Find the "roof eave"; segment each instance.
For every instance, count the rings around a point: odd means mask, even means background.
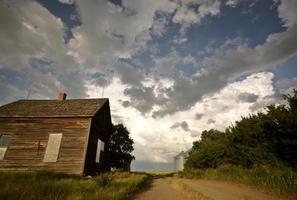
[[[59,115],[55,116],[0,116],[0,118],[91,118],[95,116],[93,115],[80,115],[64,116]]]

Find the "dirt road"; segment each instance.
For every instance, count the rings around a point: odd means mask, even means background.
[[[167,200],[165,199],[174,200],[183,200],[183,199],[180,193],[172,188],[167,180],[163,178],[159,179],[155,179],[150,189],[147,191],[141,194],[139,194],[136,198],[136,200]]]
[[[151,188],[147,191],[137,196],[135,200],[201,200],[283,200],[288,199],[274,194],[265,192],[248,186],[239,184],[220,181],[210,180],[200,180],[180,179],[165,178],[161,179],[156,179],[154,180]]]

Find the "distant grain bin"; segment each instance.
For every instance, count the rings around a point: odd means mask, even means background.
[[[76,99],[66,100],[66,93],[60,93],[58,100],[20,100],[0,107],[0,170],[40,170],[67,173],[70,174],[94,174],[98,172],[110,170],[109,155],[108,151],[111,132],[112,130],[109,103],[108,99]]]
[[[189,155],[190,150],[189,150],[185,152],[183,151],[179,153],[179,154],[174,157],[175,169],[175,171],[183,171],[184,167],[184,165]]]

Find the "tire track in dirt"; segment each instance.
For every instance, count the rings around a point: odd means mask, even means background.
[[[250,186],[229,182],[213,180],[206,180],[198,179],[200,180],[184,179],[178,179],[176,180],[179,184],[188,186],[192,192],[200,194],[203,198],[207,199],[220,200],[285,200],[290,198],[281,197],[280,195],[266,192]]]
[[[139,194],[135,197],[135,200],[178,200],[184,200],[184,199],[180,193],[175,190],[171,187],[170,186],[167,180],[163,178],[158,178],[160,179],[154,179],[154,180],[150,189],[147,191],[143,193]]]
[[[285,197],[265,191],[250,186],[229,182],[213,180],[194,180],[190,179],[168,178],[156,178],[152,183],[150,189],[143,193],[139,194],[135,197],[135,200],[290,200],[295,198]]]

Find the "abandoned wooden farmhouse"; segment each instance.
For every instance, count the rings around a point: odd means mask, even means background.
[[[0,170],[40,170],[73,174],[94,174],[98,172],[110,170],[108,147],[111,133],[111,120],[109,103],[109,99],[74,99],[66,100],[66,93],[60,93],[58,100],[20,100],[0,107]]]

